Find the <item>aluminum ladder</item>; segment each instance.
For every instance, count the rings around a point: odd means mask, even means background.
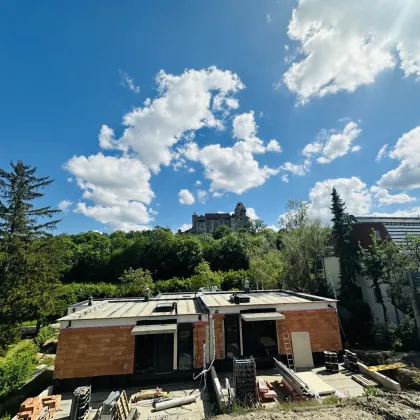
[[[281,332],[283,340],[284,347],[286,355],[287,362],[288,368],[294,371],[295,369],[295,365],[294,360],[293,351],[289,334],[288,330],[284,322],[286,321],[280,321],[281,325]]]

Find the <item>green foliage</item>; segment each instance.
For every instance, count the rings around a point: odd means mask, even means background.
[[[37,335],[34,340],[35,344],[41,349],[46,341],[53,337],[57,335],[57,333],[55,329],[50,326],[45,326],[40,329]]]
[[[405,351],[414,350],[418,348],[419,342],[418,344],[417,331],[416,326],[415,319],[408,315],[405,315],[402,321],[397,325],[390,323],[389,328],[394,348],[397,351]]]
[[[20,324],[16,323],[6,324],[0,324],[0,356],[5,353],[7,346],[14,343],[18,342],[20,335]]]
[[[373,386],[369,386],[365,388],[364,393],[363,395],[367,397],[376,396],[378,396],[382,394],[382,390],[381,392],[377,387]]]
[[[279,234],[281,246],[281,256],[284,263],[281,276],[283,287],[287,289],[311,293],[315,290],[315,280],[317,279],[320,266],[320,257],[325,255],[331,232],[330,229],[321,226],[320,220],[312,218],[309,213],[309,204],[305,202],[297,200],[288,201],[287,208],[287,212],[281,221],[281,230]]]
[[[0,397],[6,396],[17,390],[28,380],[36,365],[36,356],[37,348],[33,342],[25,340],[10,348],[4,358],[0,359]]]
[[[135,296],[143,296],[146,288],[152,290],[153,286],[153,280],[149,271],[141,269],[141,268],[134,270],[130,267],[127,271],[126,269],[123,274],[119,279],[121,281],[121,285],[119,287],[119,295],[122,296],[134,297]]]
[[[223,226],[219,226],[215,231],[213,235],[214,239],[218,240],[232,233],[232,229],[229,226],[225,225],[221,225]]]
[[[179,279],[178,276],[170,279],[166,280],[159,281],[154,284],[154,289],[156,293],[161,293],[182,292],[187,292],[192,290],[191,282],[190,279]]]
[[[352,345],[369,345],[373,343],[373,336],[372,332],[373,326],[373,316],[369,304],[359,300],[350,300],[344,310],[348,312],[348,316],[342,318],[342,327],[346,334],[347,338]],[[363,328],[359,327],[363,325]]]
[[[250,258],[248,274],[253,288],[262,289],[274,289],[282,286],[282,277],[284,276],[285,264],[282,254],[278,251],[273,250],[260,256],[255,256]]]
[[[239,290],[243,288],[244,281],[247,279],[249,280],[249,275],[248,271],[244,270],[230,270],[226,272],[220,272],[221,276],[222,276],[221,287],[222,290],[228,290],[237,289]]]
[[[352,225],[356,219],[350,214],[345,212],[345,205],[334,187],[332,193],[332,203],[331,210],[333,214],[333,231],[335,254],[339,259],[340,293],[340,299],[345,305],[352,300],[357,299],[357,286],[354,285],[356,275],[359,271],[359,264],[357,252],[357,248],[352,243],[351,239]]]
[[[212,287],[216,286],[216,287],[220,288],[222,279],[222,277],[219,273],[211,271],[210,266],[207,261],[202,261],[196,268],[194,274],[190,279],[191,285],[191,291],[197,291],[203,287]]]
[[[6,412],[5,414],[4,412],[4,414],[0,416],[0,420],[11,420],[12,417]]]

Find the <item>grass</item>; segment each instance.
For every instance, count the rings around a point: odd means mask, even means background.
[[[326,397],[322,400],[322,404],[325,405],[333,405],[337,404],[344,399],[341,398],[339,397],[338,396],[333,394],[327,397]]]

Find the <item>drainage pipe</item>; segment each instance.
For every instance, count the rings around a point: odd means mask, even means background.
[[[155,411],[158,411],[167,409],[184,405],[192,403],[196,401],[197,395],[191,395],[184,397],[161,402],[156,402],[155,405]]]

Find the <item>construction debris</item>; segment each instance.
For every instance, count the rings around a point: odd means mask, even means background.
[[[190,395],[183,398],[179,398],[170,400],[155,402],[154,405],[155,411],[158,411],[167,409],[184,405],[196,402],[197,395]]]
[[[16,420],[47,420],[52,419],[55,414],[60,407],[61,399],[61,395],[50,395],[52,396],[27,398],[21,405],[19,411],[16,416]]]
[[[367,369],[374,372],[386,370],[391,370],[400,368],[404,368],[408,366],[407,364],[399,362],[399,363],[388,364],[382,365],[371,366],[367,366]]]
[[[159,398],[165,398],[169,397],[167,392],[163,392],[161,388],[157,388],[153,391],[141,391],[132,395],[130,399],[130,403],[132,404],[145,400]]]
[[[359,383],[360,384],[365,387],[378,387],[379,385],[379,384],[367,378],[360,374],[355,374],[357,375],[352,375],[352,379]]]
[[[79,387],[74,390],[69,420],[82,420],[86,419],[88,415],[91,408],[90,402],[91,402],[91,386],[82,386],[84,387]]]

